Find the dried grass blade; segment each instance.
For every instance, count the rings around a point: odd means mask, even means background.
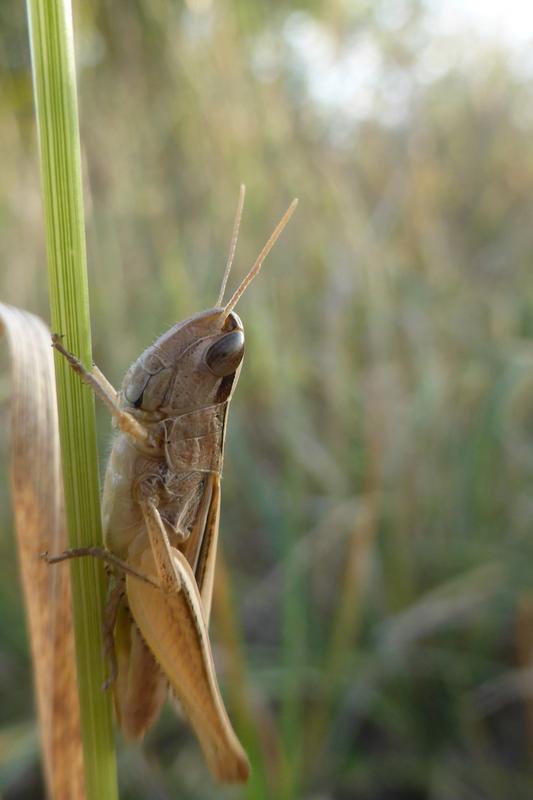
[[[66,541],[55,385],[50,333],[44,323],[32,314],[0,303],[0,332],[5,331],[9,346],[12,369],[11,439],[11,478],[13,513],[15,521],[21,577],[27,616],[33,664],[35,690],[40,727],[44,769],[49,796],[55,800],[83,800],[85,794],[71,607],[70,579],[68,570],[51,568],[38,557],[42,551],[60,552],[66,545]]]

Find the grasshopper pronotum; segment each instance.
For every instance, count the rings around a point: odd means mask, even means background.
[[[118,394],[95,366],[90,372],[63,347],[57,335],[52,342],[110,409],[118,430],[108,462],[103,494],[103,521],[105,548],[79,548],[48,559],[51,563],[72,557],[93,555],[109,562],[113,579],[104,619],[104,643],[111,660],[114,703],[118,722],[126,738],[140,739],[158,718],[169,684],[196,733],[211,771],[219,781],[245,782],[249,772],[249,761],[231,726],[218,688],[208,633],[219,523],[220,487],[227,413],[244,355],[244,328],[234,309],[294,211],[297,200],[291,204],[241,284],[225,306],[222,301],[235,250],[244,199],[242,186],[228,258],[217,306],[178,323],[154,342],[130,367]]]

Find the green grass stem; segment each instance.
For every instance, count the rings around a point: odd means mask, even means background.
[[[40,157],[48,266],[52,330],[63,334],[66,347],[77,354],[85,364],[91,364],[91,347],[78,118],[71,0],[28,0],[27,4]],[[104,596],[104,582],[101,564],[90,558],[71,561],[73,603],[87,796],[88,800],[111,800],[117,796],[115,757],[109,697],[101,689],[106,676],[101,643],[101,625]],[[72,547],[100,544],[101,538],[98,469],[93,395],[60,357],[55,356],[62,458],[69,542]]]

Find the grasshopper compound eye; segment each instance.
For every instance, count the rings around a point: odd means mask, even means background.
[[[205,355],[205,362],[209,370],[215,375],[219,377],[224,377],[235,372],[241,362],[244,355],[244,334],[242,330],[233,330],[219,338],[207,351]]]

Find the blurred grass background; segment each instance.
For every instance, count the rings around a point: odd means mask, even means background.
[[[275,3],[202,0],[96,0],[75,5],[95,361],[115,385],[141,350],[175,321],[214,303],[221,279],[240,181],[247,183],[247,200],[232,286],[245,272],[292,196],[300,196],[299,210],[239,309],[247,331],[247,358],[232,408],[227,445],[221,526],[225,564],[216,588],[213,635],[224,694],[254,763],[248,789],[218,789],[211,783],[192,735],[169,709],[141,748],[119,746],[121,798],[266,798],[324,800],[528,800],[533,794],[533,592],[532,588],[533,376],[533,67],[526,49],[433,25],[434,6],[420,0]],[[24,6],[12,0],[0,5],[0,127],[2,158],[0,189],[0,298],[48,317],[42,217]],[[27,648],[11,531],[7,476],[1,490],[0,585],[0,791],[5,800],[42,797]],[[7,465],[9,383],[2,349],[0,450],[3,477]],[[102,466],[111,441],[109,420],[99,411]]]

